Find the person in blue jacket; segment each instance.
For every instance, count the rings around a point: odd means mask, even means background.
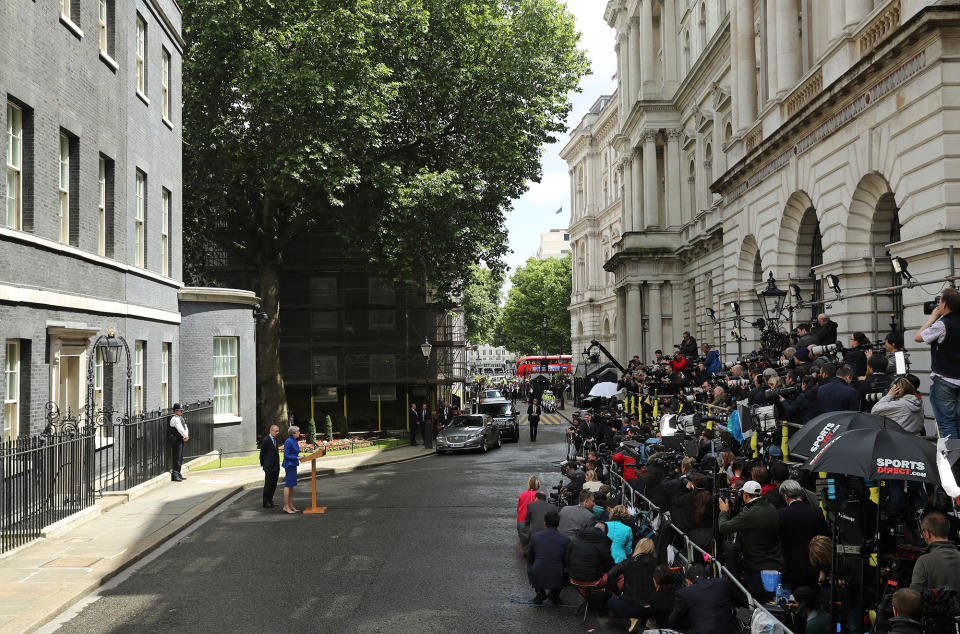
[[[720,360],[719,351],[711,348],[709,344],[705,343],[701,347],[703,352],[705,368],[708,373],[720,372],[722,369],[722,364]]]
[[[611,541],[611,554],[615,563],[619,563],[626,559],[630,555],[632,548],[633,534],[632,530],[628,525],[630,515],[626,508],[622,505],[617,505],[610,512],[610,520],[606,522],[608,529],[608,537]]]
[[[299,444],[297,440],[300,431],[297,426],[290,426],[288,430],[288,436],[283,447],[283,453],[284,457],[281,465],[285,471],[284,505],[283,510],[288,513],[294,514],[300,511],[293,506],[293,490],[297,483],[297,470],[301,461],[299,455],[300,451]]]

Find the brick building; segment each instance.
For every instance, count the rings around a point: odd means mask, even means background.
[[[185,290],[182,280],[181,191],[182,150],[181,129],[181,12],[175,0],[74,0],[65,2],[3,2],[0,7],[0,124],[5,129],[0,187],[0,367],[3,371],[2,440],[38,432],[43,428],[45,407],[51,401],[62,411],[85,414],[88,379],[93,383],[95,407],[123,408],[126,363],[133,363],[133,411],[167,408],[177,399],[210,399],[216,390],[223,395],[218,419],[233,428],[238,418],[247,419],[253,429],[254,399],[237,394],[244,373],[256,371],[246,349],[253,350],[253,293],[240,293],[212,299],[198,291]],[[211,374],[214,361],[184,366],[182,358],[204,348],[186,336],[189,322],[198,323],[197,312],[216,307],[223,333],[205,328],[212,347],[217,336],[227,374],[216,379]],[[113,368],[104,366],[100,352],[90,352],[93,340],[111,329],[128,342],[130,355]],[[181,298],[190,307],[181,314]]]

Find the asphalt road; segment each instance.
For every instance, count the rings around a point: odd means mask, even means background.
[[[625,631],[622,622],[597,618],[592,612],[585,625],[572,613],[580,597],[569,587],[562,592],[566,607],[534,606],[516,538],[515,504],[531,473],[539,475],[545,488],[560,482],[558,462],[565,456],[564,426],[540,427],[537,443],[529,443],[527,428],[522,428],[520,444],[508,443],[490,453],[437,456],[320,479],[320,503],[329,506],[326,515],[290,515],[260,508],[259,491],[251,491],[178,541],[176,545],[111,589],[62,626],[60,632],[418,632],[586,632]],[[302,480],[295,501],[299,509],[308,506],[309,485]]]

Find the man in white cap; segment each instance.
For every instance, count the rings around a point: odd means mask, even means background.
[[[762,488],[758,481],[746,481],[741,490],[744,506],[743,510],[734,517],[730,518],[730,505],[728,500],[721,498],[718,503],[720,511],[718,524],[719,532],[723,535],[739,533],[743,556],[743,576],[747,588],[756,599],[762,600],[764,596],[761,578],[761,570],[770,570],[783,571],[785,566],[779,535],[779,513],[761,493]]]
[[[182,416],[183,410],[181,403],[174,403],[173,407],[174,415],[170,417],[169,426],[169,434],[172,451],[172,462],[171,477],[172,481],[177,482],[185,480],[181,473],[183,458],[183,444],[189,440],[189,432],[188,427]]]

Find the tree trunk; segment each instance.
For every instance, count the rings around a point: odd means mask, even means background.
[[[281,256],[278,250],[270,249],[259,258],[259,274],[261,302],[261,310],[267,315],[266,319],[258,322],[258,335],[257,342],[259,371],[257,379],[261,401],[259,427],[266,430],[273,424],[279,425],[283,436],[289,425],[287,401],[279,353],[280,345],[279,297]],[[264,203],[265,220],[272,215],[268,204]]]

